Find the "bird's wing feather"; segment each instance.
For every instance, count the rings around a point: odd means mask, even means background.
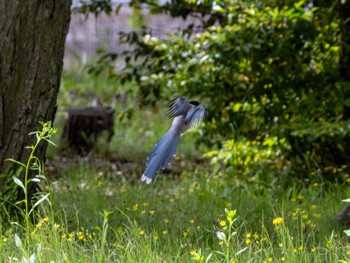
[[[166,116],[171,118],[179,116],[185,114],[189,106],[189,102],[187,98],[185,97],[180,97],[176,98],[169,103],[169,106]]]
[[[205,108],[201,106],[193,106],[188,112],[185,119],[185,124],[186,124],[188,129],[198,126],[203,120],[205,113]]]

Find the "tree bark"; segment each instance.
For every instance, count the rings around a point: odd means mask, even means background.
[[[340,62],[340,72],[343,78],[347,80],[348,81],[350,81],[350,0],[342,2],[341,0],[338,5],[338,6],[340,18],[341,40],[340,57],[339,64]]]
[[[23,148],[34,143],[35,137],[27,135],[32,131],[36,131],[40,126],[39,121],[50,121],[54,118],[62,68],[65,41],[68,30],[70,19],[71,0],[34,0],[30,1],[6,0],[0,0],[0,173],[4,174],[0,178],[0,196],[8,174],[8,170],[14,165],[4,160],[10,157],[23,162],[28,157],[29,151]],[[36,154],[42,161],[45,156],[46,145],[42,145]]]

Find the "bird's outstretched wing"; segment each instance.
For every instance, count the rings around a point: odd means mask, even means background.
[[[201,106],[192,106],[186,115],[185,122],[186,128],[188,129],[198,126],[203,120],[205,113],[205,108]]]
[[[185,114],[189,107],[190,107],[190,103],[188,99],[186,97],[182,96],[183,97],[178,97],[174,99],[170,102],[168,106],[168,110],[166,114],[166,116],[171,118],[179,116]]]

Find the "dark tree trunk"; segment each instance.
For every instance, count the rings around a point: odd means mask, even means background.
[[[341,41],[339,59],[339,66],[340,74],[346,81],[350,82],[350,1],[341,1],[339,0],[338,4],[339,18],[339,22],[341,34]],[[346,121],[350,119],[350,109],[349,105],[344,104],[343,117]],[[347,89],[344,94],[344,101],[350,98],[350,91]]]
[[[340,20],[341,38],[340,61],[340,72],[343,78],[347,80],[348,81],[350,81],[350,1],[348,0],[343,3],[340,1],[338,5],[339,11]]]
[[[4,160],[10,157],[22,161],[27,158],[29,151],[23,148],[34,143],[35,138],[28,136],[29,132],[34,131],[40,128],[39,121],[48,121],[53,120],[55,114],[57,94],[59,89],[60,79],[63,63],[64,46],[70,20],[71,0],[40,0],[26,1],[0,0],[0,171],[3,175],[0,179],[0,198],[6,181],[11,163]],[[46,145],[42,145],[36,154],[42,160],[45,155]]]

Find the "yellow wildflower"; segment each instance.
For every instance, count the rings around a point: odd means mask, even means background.
[[[313,216],[316,218],[320,219],[321,218],[321,214],[319,213],[313,213]]]
[[[274,221],[272,222],[274,225],[278,225],[282,223],[283,223],[283,218],[282,217],[278,217],[272,220]]]
[[[84,233],[82,232],[78,232],[77,235],[79,240],[84,240]]]
[[[71,241],[72,241],[74,237],[74,233],[69,233],[68,236],[68,240]]]
[[[225,220],[221,220],[219,223],[223,230],[224,228],[224,230],[227,229],[227,225]]]
[[[141,235],[142,235],[146,232],[144,230],[140,230],[139,233]]]

